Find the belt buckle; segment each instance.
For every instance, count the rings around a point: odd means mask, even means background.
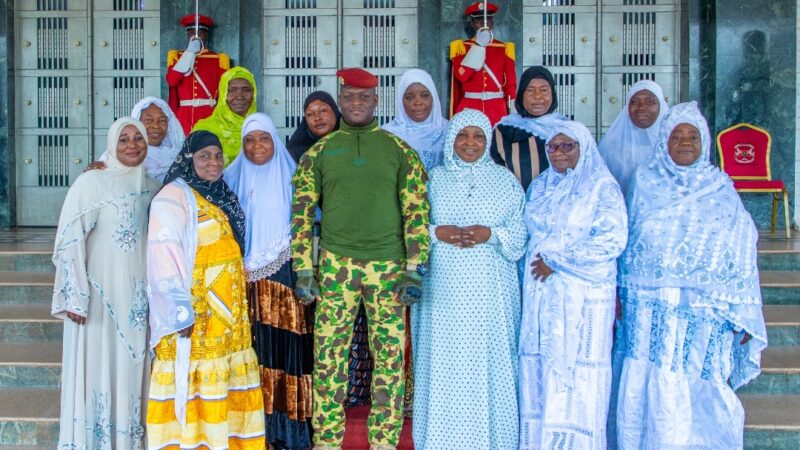
[[[485,92],[481,92],[480,96],[483,101],[485,101],[489,99],[489,97],[488,93],[484,91]]]

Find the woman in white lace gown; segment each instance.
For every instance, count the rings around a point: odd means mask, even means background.
[[[526,258],[523,297],[523,311],[520,332],[520,450],[531,450],[560,448],[606,450],[606,425],[611,386],[611,355],[616,286],[616,260],[627,242],[627,219],[623,198],[618,184],[606,167],[588,130],[580,123],[569,121],[556,126],[545,146],[551,166],[530,184],[524,218],[530,235]]]
[[[62,209],[53,256],[56,274],[52,314],[64,321],[59,448],[138,449],[143,446],[144,431],[142,411],[147,348],[148,301],[146,291],[145,258],[148,206],[158,187],[158,182],[146,176],[143,162],[147,153],[147,134],[143,125],[133,118],[125,117],[115,121],[108,133],[106,170],[91,170],[80,175],[70,188]]]
[[[683,449],[688,450],[739,449],[743,447],[744,410],[734,391],[760,374],[760,354],[767,344],[756,258],[757,230],[728,177],[710,162],[711,138],[707,124],[694,102],[675,105],[665,118],[654,157],[635,171],[628,198],[630,237],[628,246],[620,259],[620,297],[622,304],[622,322],[617,332],[614,360],[616,413],[609,421],[609,436],[612,447],[627,450]]]

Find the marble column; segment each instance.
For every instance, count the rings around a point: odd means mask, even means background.
[[[14,73],[13,69],[14,47],[14,0],[0,0],[0,54],[0,229],[7,229],[15,225],[16,202],[15,195],[14,119]]]

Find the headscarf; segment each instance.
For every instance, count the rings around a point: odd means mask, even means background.
[[[558,105],[556,86],[554,78],[551,72],[546,68],[542,66],[532,66],[523,72],[521,77],[515,102],[517,112],[504,117],[497,125],[503,125],[513,127],[527,132],[542,139],[548,138],[552,133],[555,127],[564,120],[568,120],[566,116],[555,111]],[[532,80],[537,78],[544,79],[549,84],[552,95],[552,103],[546,114],[539,116],[534,116],[527,111],[524,106],[523,99],[525,91]]]
[[[289,152],[295,162],[298,162],[303,153],[316,143],[321,138],[313,134],[308,127],[305,117],[303,117],[302,121],[289,140],[287,146]],[[338,130],[341,114],[335,100],[329,93],[322,91],[315,91],[308,95],[304,102],[303,109],[304,116],[306,110],[312,102],[318,100],[323,102],[330,106],[336,117],[336,122],[334,130]]]
[[[609,169],[618,181],[623,192],[626,193],[630,179],[636,168],[643,163],[650,161],[658,138],[661,122],[669,110],[661,87],[653,81],[647,80],[641,80],[633,85],[629,90],[624,108],[619,114],[599,143],[599,150]],[[632,96],[644,90],[649,91],[655,95],[659,102],[659,114],[652,126],[643,130],[632,123],[628,109]]]
[[[224,173],[225,180],[237,195],[246,218],[246,241],[244,261],[250,282],[264,277],[251,279],[250,274],[277,262],[278,268],[288,259],[291,234],[291,211],[293,190],[292,178],[297,166],[279,136],[276,128],[270,117],[263,113],[255,113],[246,118],[242,131],[242,140],[252,131],[262,131],[270,134],[274,145],[274,154],[271,160],[262,165],[257,165],[250,161],[242,151]]]
[[[535,248],[537,253],[557,255],[566,249],[589,237],[595,208],[587,206],[587,201],[592,198],[595,190],[605,183],[617,184],[600,156],[590,131],[581,123],[574,121],[564,121],[554,129],[547,141],[548,143],[560,133],[577,141],[580,153],[575,168],[559,173],[551,166],[533,182],[543,185],[539,199],[530,199],[526,208],[526,216],[539,215],[547,218],[549,234],[540,236],[532,235],[528,248]],[[616,273],[615,267],[603,269],[595,273],[589,268],[578,275],[589,282],[605,282],[614,280]],[[530,189],[534,189],[533,183]]]
[[[447,170],[463,172],[466,175],[471,175],[474,168],[488,164],[494,164],[489,154],[490,140],[492,127],[488,117],[483,113],[477,110],[468,108],[463,110],[452,117],[447,127],[445,141],[443,149],[444,159],[443,165]],[[486,144],[484,152],[479,159],[471,163],[465,162],[455,153],[454,144],[457,136],[460,131],[469,126],[474,126],[482,129],[486,137]]]
[[[206,199],[221,209],[227,216],[236,240],[241,250],[245,249],[245,236],[246,230],[245,217],[236,195],[225,182],[223,177],[215,181],[208,181],[199,177],[195,170],[192,158],[195,153],[208,146],[222,147],[219,138],[210,131],[201,130],[190,133],[165,178],[164,186],[180,177],[193,189]]]
[[[143,124],[138,120],[132,117],[126,116],[118,119],[112,124],[107,135],[106,153],[106,169],[101,172],[113,176],[115,181],[109,188],[112,189],[117,187],[121,184],[128,185],[123,188],[131,192],[140,192],[145,183],[147,173],[144,164],[133,167],[126,166],[117,158],[117,147],[119,139],[123,129],[129,125],[134,125],[142,135],[146,143],[147,139],[147,133]],[[131,183],[119,183],[119,176],[124,176],[126,180],[130,180]]]
[[[219,96],[217,104],[210,116],[199,121],[193,126],[193,131],[206,130],[216,135],[222,143],[222,147],[225,158],[226,166],[235,158],[241,147],[241,131],[245,118],[256,111],[257,93],[255,79],[251,72],[243,67],[239,66],[227,70],[222,76],[219,83]],[[242,78],[247,80],[253,88],[253,101],[244,116],[239,115],[231,110],[227,102],[229,84],[232,79]]]
[[[555,80],[551,72],[543,66],[532,66],[525,70],[521,76],[515,101],[515,106],[518,113],[525,118],[535,118],[543,116],[534,116],[527,111],[524,106],[523,99],[524,93],[532,80],[538,78],[543,79],[549,84],[552,95],[552,103],[545,115],[553,113],[557,108],[558,104]]]
[[[182,127],[177,118],[167,103],[159,98],[149,96],[143,98],[132,107],[131,116],[140,121],[142,111],[152,105],[156,105],[166,116],[168,120],[167,132],[163,140],[159,146],[148,145],[148,152],[147,157],[144,162],[148,175],[161,181],[170,167],[181,148],[185,139]]]
[[[392,133],[404,140],[417,152],[426,170],[429,170],[442,162],[442,147],[448,122],[443,116],[438,93],[432,78],[428,73],[420,69],[410,69],[404,73],[400,80],[396,91],[395,108],[396,112],[393,120],[381,128]],[[408,88],[415,83],[419,83],[429,90],[433,98],[433,106],[429,115],[423,122],[417,122],[408,116],[404,108],[403,99]]]
[[[730,382],[735,389],[753,379],[760,372],[760,351],[766,347],[767,339],[761,307],[761,298],[758,269],[756,260],[758,233],[750,215],[745,209],[729,178],[710,162],[711,138],[707,123],[694,102],[675,105],[663,120],[655,153],[649,164],[639,166],[631,182],[628,201],[630,238],[628,245],[620,260],[620,287],[652,289],[664,287],[681,288],[690,306],[708,308],[754,338],[742,346],[740,337],[734,338],[734,365]],[[678,166],[668,154],[669,134],[680,124],[690,124],[700,132],[702,151],[697,160],[689,166]]]

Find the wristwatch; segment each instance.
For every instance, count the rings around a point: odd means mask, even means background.
[[[406,270],[409,271],[414,271],[418,273],[419,275],[424,277],[428,272],[428,265],[426,264],[407,264]]]

